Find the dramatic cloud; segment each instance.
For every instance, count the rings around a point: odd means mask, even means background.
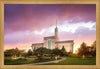
[[[46,28],[50,26],[55,24],[56,19],[58,19],[59,23],[61,23],[66,20],[68,20],[71,22],[69,23],[85,22],[91,21],[95,22],[96,20],[96,5],[94,4],[86,5],[88,4],[83,4],[79,5],[75,4],[74,5],[70,4],[62,4],[58,5],[60,4],[43,5],[42,4],[36,5],[37,4],[33,5],[24,5],[18,4],[20,5],[15,4],[9,5],[10,4],[5,4],[5,10],[4,8],[5,16],[4,18],[5,22],[5,33],[8,33],[16,31],[23,31],[28,29],[32,31],[37,29],[40,30],[43,28]]]
[[[56,18],[57,20],[57,25],[59,30],[59,34],[60,40],[74,40],[75,43],[74,48],[76,50],[83,41],[87,43],[89,45],[94,41],[96,40],[96,5],[94,4],[5,4],[4,7],[4,37],[5,49],[13,48],[18,47],[25,48],[25,45],[27,49],[29,47],[30,47],[32,43],[44,42],[43,41],[43,37],[47,36],[51,36],[54,35],[54,31],[56,24]],[[26,46],[27,44],[28,46]]]

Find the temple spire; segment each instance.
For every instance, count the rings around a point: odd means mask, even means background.
[[[56,26],[55,31],[55,35],[57,42],[59,39],[58,33],[57,22],[57,18],[56,21]]]

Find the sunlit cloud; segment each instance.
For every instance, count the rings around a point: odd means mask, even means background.
[[[81,27],[88,28],[91,30],[96,30],[96,29],[92,27],[96,25],[96,22],[91,22],[91,21],[86,23],[86,22],[73,23],[71,25],[68,21],[64,21],[62,25],[60,26],[59,27],[60,31],[62,31],[74,33],[78,31],[75,31]]]
[[[25,43],[31,42],[35,42],[36,40],[39,41],[43,42],[42,39],[43,41],[43,37],[50,36],[54,35],[55,31],[55,27],[57,26],[53,25],[47,28],[44,28],[40,30],[38,30],[32,31],[28,30],[21,32],[23,31],[13,32],[9,34],[6,34],[4,38],[5,39],[5,43],[9,44],[8,43],[10,44],[11,42],[12,44],[15,43],[20,43],[20,42],[24,43],[27,42]],[[87,35],[80,33],[82,34],[78,33],[80,28],[83,28],[83,30],[87,29],[88,30],[87,34],[88,32],[90,35],[89,29],[91,32],[91,30],[95,31],[97,29],[93,27],[97,26],[96,25],[96,23],[94,22],[90,22],[92,21],[85,23],[84,22],[78,23],[73,23],[71,24],[67,21],[65,21],[60,24],[58,24],[58,29],[60,36],[58,37],[63,37],[61,36],[63,33],[67,33],[65,34],[70,37],[70,40],[73,35],[74,37],[76,33],[77,38],[81,38],[83,35],[83,37]],[[68,35],[66,34],[71,33],[73,34]],[[63,36],[65,36],[64,34]]]
[[[88,28],[90,30],[95,30],[97,29],[92,27],[96,26],[96,22],[94,22],[90,21],[86,23],[86,22],[72,23],[72,24],[67,21],[62,22],[64,23],[58,24],[59,33],[60,32],[69,32],[73,33],[78,32],[75,30],[82,28],[80,27]],[[52,26],[51,26],[47,28],[43,29],[39,31],[35,30],[34,33],[38,35],[43,35],[45,32],[47,35],[48,31],[50,33],[54,33],[55,25],[54,25]]]
[[[46,30],[47,29],[43,29],[40,31],[35,30],[33,33],[37,35],[42,35]]]
[[[4,13],[4,39],[5,49],[15,48],[16,47],[24,49],[28,49],[30,48],[32,43],[36,43],[43,42],[43,37],[50,36],[51,36],[55,35],[56,19],[58,20],[57,24],[60,40],[73,40],[75,41],[74,48],[74,53],[83,41],[87,43],[89,45],[91,45],[92,42],[96,40],[96,5],[94,4],[86,4],[88,5],[80,4],[50,4],[46,5],[42,4],[32,4],[34,5],[26,4],[23,5],[19,4],[5,4],[4,9],[5,10]]]

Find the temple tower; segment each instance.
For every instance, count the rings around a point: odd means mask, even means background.
[[[56,24],[55,33],[55,37],[57,41],[59,40],[58,31],[57,25],[57,21],[56,19]]]

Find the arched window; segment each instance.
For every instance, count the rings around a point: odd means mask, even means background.
[[[48,48],[51,49],[51,40],[49,40],[48,43]]]

